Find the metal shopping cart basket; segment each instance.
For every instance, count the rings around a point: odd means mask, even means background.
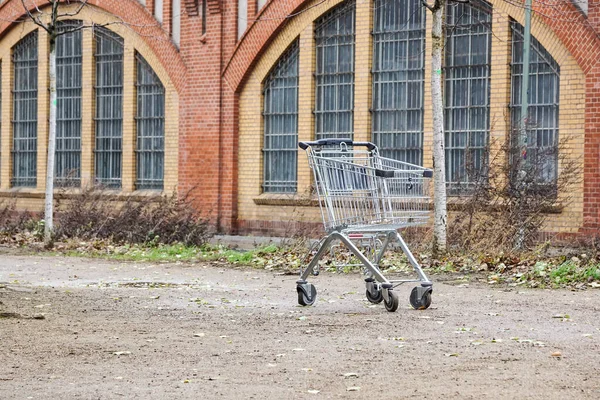
[[[405,227],[423,225],[429,219],[429,181],[432,176],[432,170],[415,165],[379,156],[377,146],[368,142],[355,142],[344,139],[325,139],[312,142],[300,142],[298,146],[307,152],[309,164],[314,173],[315,185],[325,230],[328,234],[318,242],[318,249],[307,267],[301,271],[300,278],[297,282],[298,303],[305,306],[314,304],[317,294],[315,286],[307,281],[309,274],[318,275],[318,263],[332,243],[338,240],[344,244],[365,268],[366,298],[374,305],[383,301],[386,309],[392,313],[398,309],[398,297],[392,290],[403,283],[420,282],[410,293],[410,303],[416,309],[427,309],[431,303],[432,285],[403,239],[398,230]],[[419,279],[388,280],[379,269],[379,264],[388,246],[395,238],[417,275]]]

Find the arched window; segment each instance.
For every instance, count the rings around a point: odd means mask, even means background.
[[[264,145],[263,150],[264,162],[263,192],[296,192],[297,188],[298,97],[299,63],[299,50],[297,39],[281,57],[266,79],[264,85]]]
[[[490,85],[491,39],[492,25],[491,21],[492,7],[486,2],[479,0],[472,0],[469,4],[457,3],[449,4],[447,8],[446,27],[445,86],[445,133],[446,155],[446,177],[450,194],[458,194],[472,189],[474,183],[487,180],[488,168],[488,147],[490,124]]]
[[[355,10],[355,0],[349,0],[344,2],[318,19],[315,23],[316,57],[316,70],[315,75],[316,81],[315,130],[317,139],[340,137],[345,138],[353,138],[354,79]]]
[[[37,182],[37,115],[38,109],[37,105],[38,77],[38,33],[34,30],[13,47],[13,71],[14,75],[13,96],[13,145],[12,154],[13,160],[12,167],[13,167],[11,184],[15,187],[35,187]]]
[[[424,60],[425,48],[425,10],[420,0],[374,0],[373,53],[373,65],[372,138],[383,156],[420,165],[422,164],[423,128]]]
[[[526,166],[534,181],[539,184],[554,186],[557,178],[558,162],[559,106],[559,95],[560,69],[558,64],[540,43],[532,35],[531,42],[529,80],[529,114],[526,122],[527,136],[527,143]],[[512,44],[511,85],[511,120],[513,128],[513,142],[514,144],[521,124],[521,90],[523,71],[523,26],[512,20],[511,25],[513,37]]]
[[[95,134],[95,174],[96,182],[110,188],[121,188],[122,158],[123,105],[123,39],[119,36],[105,28],[97,27],[95,31],[96,97]]]
[[[56,186],[80,186],[81,174],[81,148],[82,84],[82,34],[81,29],[58,36],[56,41],[57,95],[57,114],[55,164],[55,180]],[[76,29],[81,26],[81,21],[70,21],[61,23],[60,29],[67,30]]]
[[[158,77],[143,57],[138,52],[136,56],[137,70],[137,110],[136,125],[137,129],[136,152],[137,170],[136,189],[163,189],[164,169],[165,94],[165,89]]]

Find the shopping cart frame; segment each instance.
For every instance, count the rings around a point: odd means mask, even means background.
[[[318,248],[307,266],[300,271],[300,279],[296,282],[299,304],[305,306],[314,304],[317,293],[315,286],[307,281],[308,277],[319,273],[319,261],[334,242],[342,242],[364,267],[367,300],[375,304],[383,302],[388,311],[393,312],[397,310],[400,301],[392,289],[405,283],[420,283],[411,292],[409,300],[414,309],[425,309],[430,306],[433,286],[401,235],[398,229],[426,224],[429,216],[429,180],[433,175],[432,170],[416,165],[381,157],[376,146],[369,142],[356,142],[346,139],[325,139],[311,142],[299,142],[299,147],[307,152],[310,167],[313,171],[316,190],[326,234],[309,252],[309,256]],[[395,240],[417,274],[417,279],[403,279],[389,280],[380,270],[379,265],[387,249]],[[365,238],[381,244],[371,251],[370,257],[358,247]]]

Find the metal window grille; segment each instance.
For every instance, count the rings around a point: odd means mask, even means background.
[[[420,0],[374,0],[375,11],[373,33],[373,69],[372,130],[373,140],[378,147],[382,156],[422,166],[423,128],[424,62],[425,44],[425,10]]]
[[[467,4],[452,4],[447,7],[447,14],[446,26],[447,38],[445,64],[445,138],[446,150],[446,175],[449,194],[458,194],[472,190],[475,183],[487,180],[488,170],[488,145],[490,125],[489,107],[490,101],[491,29],[492,6],[485,2],[477,0]]]
[[[353,139],[354,76],[355,15],[355,0],[350,0],[341,4],[318,19],[315,23],[316,57],[316,69],[315,76],[316,80],[315,129],[317,139],[331,138],[336,137]]]
[[[559,95],[560,69],[558,64],[540,43],[532,35],[531,40],[529,81],[529,114],[526,122],[527,138],[527,150],[526,167],[533,173],[536,183],[554,185],[557,179],[558,161],[559,115]],[[523,40],[524,30],[523,26],[511,20],[512,36],[511,93],[511,120],[514,133],[517,134],[521,123],[521,88],[523,72]]]
[[[137,114],[136,118],[137,134],[136,146],[137,170],[136,189],[163,189],[164,165],[164,141],[165,119],[165,89],[158,77],[144,58],[138,52],[136,56],[137,66]]]
[[[297,168],[298,114],[299,47],[297,39],[281,57],[267,78],[264,84],[264,146],[263,150],[264,160],[264,179],[263,188],[264,192],[297,192]]]
[[[13,167],[11,184],[15,187],[35,187],[37,183],[37,101],[38,79],[38,33],[34,31],[21,40],[13,49],[14,84],[13,89],[13,147],[12,151]]]
[[[81,178],[81,131],[82,93],[82,34],[81,29],[58,36],[56,43],[57,80],[57,117],[55,163],[55,186],[80,186]],[[77,29],[81,27],[81,21],[67,21],[60,24],[60,29],[65,30]]]
[[[96,99],[95,135],[95,176],[98,184],[111,188],[121,188],[122,152],[123,102],[123,39],[105,28],[98,27],[95,29]]]

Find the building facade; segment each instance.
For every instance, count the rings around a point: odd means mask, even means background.
[[[93,0],[80,13],[63,24],[95,26],[62,36],[57,45],[59,75],[56,183],[74,192],[90,184],[101,184],[116,196],[155,195],[174,192],[189,194],[197,207],[211,216],[221,231],[234,233],[284,234],[320,224],[320,212],[311,194],[311,176],[306,157],[297,147],[297,141],[341,136],[376,143],[384,155],[432,167],[431,73],[441,73],[444,84],[444,106],[449,202],[455,202],[484,177],[491,159],[497,159],[520,117],[524,9],[516,2],[497,0],[450,3],[445,12],[446,36],[442,71],[431,71],[431,13],[415,0]],[[551,215],[546,231],[567,236],[596,234],[600,226],[600,36],[600,6],[595,2],[563,0],[534,1],[530,75],[528,153],[537,157],[536,180],[543,185],[555,184],[567,159],[580,165],[583,177],[555,195],[558,211]],[[17,22],[23,16],[22,1],[6,0],[0,3],[0,136],[0,197],[17,196],[22,207],[42,209],[48,125],[48,35],[31,22]]]

